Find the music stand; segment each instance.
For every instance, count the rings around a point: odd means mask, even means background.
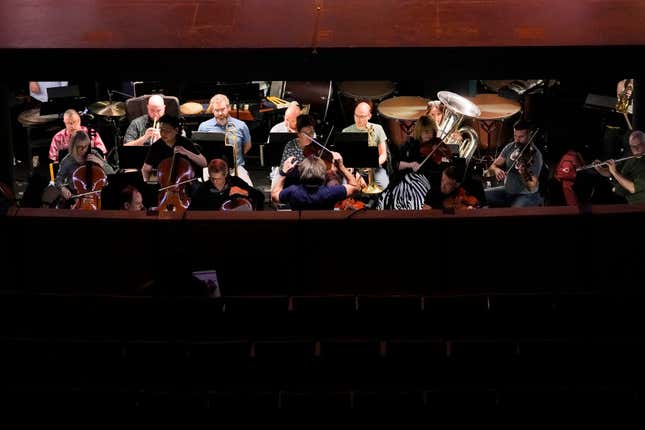
[[[119,167],[122,169],[135,169],[140,170],[142,167],[147,156],[149,150],[149,146],[121,146],[119,149]]]
[[[378,160],[379,156],[377,146],[368,146],[368,134],[360,132],[358,133],[341,133],[336,135],[333,142],[329,148],[340,153],[343,158],[343,164],[348,167],[367,168],[378,168],[379,164]]]
[[[269,166],[280,166],[280,164],[286,143],[298,137],[298,133],[282,132],[269,133],[269,141],[265,148],[265,158]]]
[[[40,115],[61,114],[70,109],[75,109],[78,113],[84,110],[86,103],[86,97],[80,97],[80,91],[78,86],[67,86],[65,87],[55,87],[47,88],[48,102],[41,103],[40,111]]]
[[[190,139],[195,143],[199,144],[202,153],[208,162],[217,158],[226,160],[230,168],[233,168],[233,147],[225,145],[225,133],[213,132],[193,132]]]

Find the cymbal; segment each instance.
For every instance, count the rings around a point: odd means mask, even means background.
[[[110,103],[109,101],[99,101],[92,104],[88,107],[91,112],[98,115],[102,116],[115,117],[120,117],[126,115],[125,104],[122,102],[114,102]]]

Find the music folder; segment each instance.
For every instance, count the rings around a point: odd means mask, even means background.
[[[333,142],[330,146],[330,149],[340,153],[343,158],[343,164],[348,167],[364,168],[379,167],[378,158],[378,146],[368,146],[368,134],[364,132],[356,133],[341,133],[336,135]]]
[[[283,132],[275,132],[269,134],[269,142],[264,148],[264,155],[266,164],[270,166],[279,166],[280,164],[285,145],[290,141],[297,138],[297,133]]]

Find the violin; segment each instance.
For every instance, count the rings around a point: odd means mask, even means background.
[[[107,176],[103,168],[91,161],[86,161],[86,163],[75,170],[72,176],[72,182],[77,194],[71,197],[76,199],[76,202],[72,205],[71,209],[93,210],[101,210],[101,192],[107,181]]]
[[[455,195],[447,197],[444,199],[442,204],[444,209],[464,209],[475,208],[479,203],[478,199],[475,197],[467,194],[464,188],[460,187]]]
[[[158,174],[160,186],[159,193],[159,203],[158,208],[159,212],[166,211],[184,213],[190,204],[190,200],[186,192],[186,184],[196,179],[194,170],[191,163],[184,158],[178,157],[173,152],[173,156],[165,159],[160,162],[158,168]]]
[[[333,157],[332,153],[327,150],[326,147],[318,146],[317,144],[310,140],[308,144],[303,148],[303,153],[305,158],[312,156],[321,158],[325,162],[326,168],[328,171],[332,169],[333,163]]]
[[[351,197],[350,197],[338,202],[334,205],[334,209],[343,210],[360,210],[365,209],[366,206],[364,202],[355,199]]]
[[[419,149],[420,156],[425,158],[421,163],[422,165],[428,158],[432,159],[435,164],[441,164],[444,158],[451,160],[453,155],[451,151],[445,143],[441,139],[437,138],[434,138],[427,142],[421,142]]]

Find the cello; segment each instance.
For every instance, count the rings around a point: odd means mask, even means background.
[[[186,184],[195,180],[195,173],[191,163],[182,157],[178,157],[175,151],[172,156],[161,161],[158,166],[158,172],[159,182],[161,186],[159,190],[159,199],[158,212],[167,211],[181,213],[185,212],[190,204],[190,200],[185,189]]]
[[[87,158],[91,153],[91,144],[87,149],[86,160],[85,164],[77,168],[72,175],[72,182],[77,194],[70,197],[76,199],[76,202],[72,205],[71,209],[93,210],[101,210],[101,192],[107,181],[107,176],[103,168],[94,162],[87,160]]]

